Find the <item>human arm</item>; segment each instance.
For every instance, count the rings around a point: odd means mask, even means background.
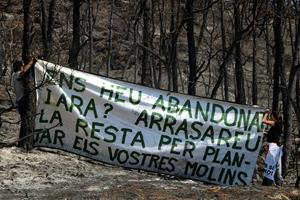
[[[33,59],[27,64],[23,66],[22,65],[21,72],[21,76],[22,76],[34,65],[37,60],[35,58]]]
[[[268,117],[270,114],[271,113],[270,110],[266,110],[263,117],[262,122],[267,125],[271,126],[275,126],[275,121],[273,120],[268,119]]]

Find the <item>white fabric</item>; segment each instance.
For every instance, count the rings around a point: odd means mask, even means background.
[[[110,164],[184,177],[224,185],[245,185],[251,183],[252,177],[263,136],[263,128],[262,123],[263,109],[249,106],[199,97],[185,95],[151,88],[81,72],[39,60],[35,65],[37,86],[37,104],[36,131],[40,133],[35,135],[35,146],[40,146],[60,149]]]
[[[268,143],[268,151],[265,160],[265,166],[263,176],[269,179],[274,181],[276,169],[277,167],[281,175],[281,161],[282,151],[282,147],[280,147],[275,143]]]

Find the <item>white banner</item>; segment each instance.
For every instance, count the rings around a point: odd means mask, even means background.
[[[164,91],[116,80],[77,71],[59,66],[39,60],[35,66],[36,82],[39,88],[37,94],[37,107],[36,130],[40,133],[35,136],[35,146],[50,147],[71,152],[110,164],[184,177],[222,185],[245,185],[250,184],[263,137],[262,109],[253,107]]]

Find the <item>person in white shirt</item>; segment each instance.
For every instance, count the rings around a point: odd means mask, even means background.
[[[12,85],[14,88],[16,96],[16,103],[18,111],[20,114],[26,112],[26,101],[25,94],[26,96],[25,89],[25,83],[24,76],[29,69],[35,64],[36,60],[34,59],[27,64],[28,65],[22,65],[24,64],[20,61],[15,61],[13,65],[12,84]]]
[[[29,119],[26,112],[27,111],[28,103],[26,96],[28,93],[25,89],[26,84],[24,78],[26,74],[32,66],[34,66],[36,59],[32,59],[29,63],[25,65],[20,61],[15,61],[13,64],[12,85],[14,88],[16,96],[16,103],[17,109],[20,115],[21,121],[21,126],[18,143],[17,145],[20,147],[24,147],[23,139],[27,136],[25,130]]]

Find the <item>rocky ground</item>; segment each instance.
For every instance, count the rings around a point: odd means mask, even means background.
[[[244,199],[300,199],[300,195],[299,191],[288,185],[281,187],[263,187],[257,183],[249,187],[223,187],[210,185],[206,185],[200,182],[189,180],[181,180],[174,178],[161,176],[154,174],[124,169],[93,162],[84,158],[60,152],[40,149],[35,149],[29,153],[15,147],[0,149],[0,199]]]

